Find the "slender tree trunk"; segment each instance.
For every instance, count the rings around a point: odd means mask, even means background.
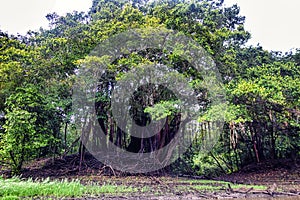
[[[64,140],[65,152],[67,148],[68,148],[67,145],[67,134],[68,122],[65,123],[64,132]]]
[[[257,139],[256,134],[254,130],[255,128],[254,129],[253,124],[251,124],[250,132],[251,132],[252,141],[253,145],[253,149],[255,153],[257,163],[261,162],[260,161],[259,155],[257,147]]]
[[[276,152],[275,145],[276,141],[275,137],[276,129],[276,120],[274,114],[273,116],[271,109],[269,112],[269,116],[271,121],[272,126],[271,124],[271,129],[270,133],[271,137],[271,142],[270,149],[271,155],[271,159],[276,159]]]

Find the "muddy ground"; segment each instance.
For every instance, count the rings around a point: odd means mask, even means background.
[[[108,166],[104,166],[90,155],[85,155],[85,161],[80,164],[80,160],[78,155],[71,155],[63,158],[49,159],[43,159],[27,164],[22,173],[23,178],[43,179],[49,177],[52,179],[78,179],[84,184],[105,184],[124,185],[133,188],[135,191],[125,194],[106,194],[95,197],[90,196],[79,199],[140,199],[144,200],[149,199],[168,199],[172,200],[183,199],[240,199],[244,198],[251,199],[259,199],[257,198],[268,199],[277,198],[289,200],[296,199],[300,199],[300,174],[299,163],[287,160],[268,162],[248,166],[236,173],[208,179],[203,177],[178,175],[176,176],[162,171],[150,174],[138,175],[126,174],[115,171]],[[2,170],[0,174],[5,177],[9,177],[9,171]],[[266,187],[254,187],[257,185],[261,185]],[[247,184],[246,186],[238,184]],[[225,183],[220,181],[227,181]]]

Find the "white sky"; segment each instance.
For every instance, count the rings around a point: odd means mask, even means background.
[[[17,33],[24,34],[29,30],[38,30],[40,26],[47,28],[48,26],[48,22],[45,16],[49,13],[55,12],[62,15],[68,12],[77,11],[86,11],[90,8],[92,4],[92,0],[0,0],[0,29],[3,31],[8,31],[8,33],[15,34]]]
[[[249,43],[255,45],[259,43],[266,49],[271,50],[288,51],[293,48],[300,48],[300,0],[225,0],[225,5],[229,6],[236,2],[241,8],[241,15],[246,16],[246,30],[250,31],[252,38]],[[91,6],[92,0],[0,0],[0,30],[14,34],[19,33],[24,34],[29,30],[37,30],[40,26],[47,27],[46,14],[56,11],[60,15],[74,10],[81,11],[87,11]]]
[[[288,51],[293,48],[300,48],[300,0],[225,0],[225,4],[229,6],[236,2],[240,6],[241,10],[241,15],[246,16],[246,20],[245,27],[251,34],[252,38],[249,43],[255,45],[258,43],[268,50]]]

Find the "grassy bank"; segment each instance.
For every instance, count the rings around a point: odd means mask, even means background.
[[[98,185],[94,184],[88,185],[83,185],[77,180],[70,181],[66,180],[58,181],[51,181],[48,179],[41,181],[33,181],[32,179],[26,180],[21,180],[17,178],[6,179],[0,178],[0,198],[5,199],[17,199],[20,197],[24,198],[27,197],[49,197],[47,198],[56,197],[73,197],[92,196],[96,196],[100,194],[111,194],[126,193],[135,192],[135,190],[131,187],[119,185]]]
[[[30,199],[34,198],[43,199],[79,198],[81,197],[86,198],[99,197],[105,198],[108,196],[118,197],[116,196],[124,196],[132,198],[139,197],[143,197],[145,200],[152,196],[172,196],[180,195],[184,197],[188,195],[203,195],[209,197],[213,193],[223,195],[224,191],[229,191],[235,189],[241,190],[243,192],[252,188],[251,190],[263,191],[267,189],[267,186],[261,185],[252,185],[234,184],[224,181],[187,179],[183,178],[161,177],[146,177],[142,176],[122,177],[89,176],[82,176],[79,181],[71,178],[63,180],[50,180],[49,178],[42,180],[24,179],[16,178],[4,179],[0,177],[0,199],[21,199],[25,198]]]

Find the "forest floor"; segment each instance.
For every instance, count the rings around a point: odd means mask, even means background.
[[[108,166],[104,166],[90,155],[85,156],[85,161],[81,166],[79,170],[79,156],[75,155],[71,155],[64,158],[50,159],[41,159],[26,165],[25,169],[22,172],[22,178],[31,178],[34,180],[41,180],[49,177],[52,180],[60,180],[65,179],[72,180],[76,179],[85,185],[91,185],[96,184],[101,185],[108,184],[133,188],[132,192],[115,194],[111,193],[75,198],[63,198],[66,199],[143,199],[168,199],[172,200],[181,199],[222,199],[239,198],[256,199],[260,198],[265,199],[269,199],[275,197],[282,199],[300,199],[300,174],[299,163],[295,163],[287,160],[284,161],[266,162],[259,164],[247,166],[238,172],[232,174],[210,179],[194,176],[173,176],[169,174],[161,173],[145,175],[130,175],[115,171]],[[0,176],[9,177],[9,171],[1,170]]]

